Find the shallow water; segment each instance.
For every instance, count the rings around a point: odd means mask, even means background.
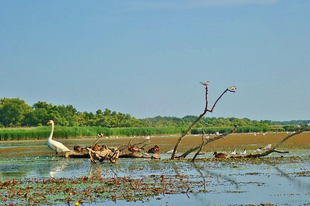
[[[160,154],[163,160],[137,159],[119,159],[114,165],[107,161],[100,164],[91,164],[88,159],[66,159],[59,157],[54,157],[54,153],[46,148],[45,141],[23,142],[0,142],[0,178],[1,182],[13,179],[42,178],[75,178],[84,176],[91,177],[99,177],[108,178],[129,176],[135,178],[149,177],[159,175],[164,175],[168,178],[173,178],[177,175],[184,175],[184,178],[187,182],[189,189],[188,193],[170,194],[161,194],[143,201],[133,202],[129,202],[117,200],[115,204],[113,201],[97,202],[97,205],[216,205],[224,205],[235,204],[242,205],[266,203],[270,203],[280,205],[301,205],[310,203],[310,154],[308,149],[300,148],[292,148],[289,154],[273,154],[269,157],[247,162],[239,159],[226,161],[211,161],[212,153],[206,150],[206,154],[199,157],[208,159],[194,163],[184,161],[164,161],[171,156],[164,153]],[[167,145],[166,150],[172,147],[174,145]],[[275,158],[282,155],[285,156],[282,158]],[[86,144],[85,140],[80,140]],[[66,140],[69,142],[74,140]],[[222,150],[226,150],[223,146]],[[87,140],[91,142],[94,140]]]

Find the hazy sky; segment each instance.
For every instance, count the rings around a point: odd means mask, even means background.
[[[209,113],[205,116],[248,118],[258,120],[285,120],[310,119],[310,82],[310,1],[306,0],[147,0],[82,1],[78,0],[55,1],[33,0],[27,1],[11,0],[0,2],[0,97],[24,99],[30,106],[39,101],[60,105],[72,105],[80,112],[95,112],[99,109],[107,108],[113,111],[128,113],[137,118],[153,117],[158,115],[182,117],[186,115],[198,115],[203,111],[205,103],[204,88],[199,81],[210,81],[209,90],[209,102],[210,108],[218,96],[228,87],[234,85],[238,88],[236,93],[227,93],[217,105],[213,113]]]

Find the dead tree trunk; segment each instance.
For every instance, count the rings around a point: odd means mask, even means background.
[[[293,136],[297,135],[303,132],[308,130],[308,127],[305,128],[300,130],[299,130],[293,133],[289,134],[277,144],[275,146],[268,150],[262,153],[254,154],[250,154],[243,157],[248,158],[262,157],[266,156],[274,152],[279,153],[290,153],[287,151],[281,151],[277,150],[277,146],[278,147],[287,140]]]
[[[235,92],[236,88],[235,86],[232,86],[226,89],[218,98],[215,102],[211,109],[212,110],[208,109],[208,86],[209,82],[205,83],[200,83],[203,84],[205,87],[205,95],[206,103],[204,111],[199,116],[189,127],[180,137],[177,142],[175,146],[172,154],[171,157],[172,161],[175,157],[175,154],[177,150],[179,145],[183,139],[194,125],[207,113],[205,112],[210,112],[212,113],[215,106],[220,99],[227,91],[234,92]]]

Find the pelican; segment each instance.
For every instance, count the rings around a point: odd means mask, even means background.
[[[271,148],[272,144],[268,144],[268,145],[264,147],[264,150],[269,150]]]
[[[199,82],[206,87],[208,86],[210,82],[208,81],[206,82]]]
[[[244,149],[244,151],[240,154],[243,156],[247,155],[246,154],[246,149]]]
[[[61,143],[52,139],[54,128],[54,121],[52,120],[50,120],[46,123],[48,124],[52,124],[52,127],[50,135],[47,141],[47,144],[49,148],[56,151],[56,157],[58,153],[59,152],[66,152],[71,151],[68,148]]]

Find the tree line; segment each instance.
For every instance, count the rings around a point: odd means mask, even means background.
[[[158,116],[150,118],[138,119],[129,114],[125,114],[120,112],[112,111],[106,108],[105,110],[98,109],[96,113],[88,112],[80,112],[71,105],[54,105],[44,102],[39,101],[31,106],[27,104],[24,100],[17,98],[0,98],[0,127],[29,127],[45,125],[48,120],[53,119],[57,125],[64,126],[99,126],[109,128],[132,127],[187,127],[198,117],[190,115],[181,118],[177,117]],[[251,120],[247,118],[225,117],[227,118],[221,117],[216,118],[214,117],[203,117],[195,126],[196,128],[209,127],[230,127],[236,124],[240,126],[256,126],[260,127],[264,126],[281,125],[287,125],[306,122],[306,120],[299,120],[282,122],[266,120]]]

